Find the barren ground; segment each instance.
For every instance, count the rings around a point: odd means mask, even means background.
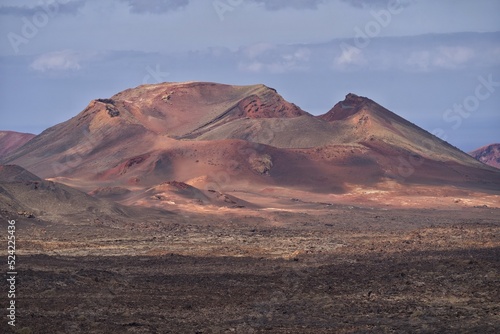
[[[7,219],[16,219],[17,257],[17,333],[368,333],[498,333],[500,329],[500,208],[465,208],[445,211],[420,209],[394,210],[359,208],[351,206],[330,206],[323,209],[295,212],[279,210],[229,210],[154,220],[116,222],[75,220],[74,224],[49,222],[0,213],[4,232]],[[7,328],[5,317],[0,327]]]

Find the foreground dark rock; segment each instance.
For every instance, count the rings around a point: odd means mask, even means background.
[[[334,207],[320,214],[276,212],[251,218],[229,214],[225,217],[204,216],[183,221],[143,221],[111,227],[105,221],[70,227],[43,221],[26,220],[18,216],[19,253],[17,313],[18,328],[33,333],[357,333],[365,332],[382,333],[497,333],[500,328],[498,281],[500,273],[500,227],[493,217],[498,216],[498,210],[484,209],[451,212],[407,210],[382,211],[343,207]]]

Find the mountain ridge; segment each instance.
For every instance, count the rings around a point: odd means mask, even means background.
[[[459,187],[491,191],[500,188],[500,172],[487,166],[371,100],[351,93],[324,115],[314,116],[285,100],[275,90],[264,85],[237,86],[200,82],[143,85],[120,92],[109,98],[92,100],[84,110],[69,120],[48,129],[3,159],[2,163],[17,164],[44,178],[53,179],[89,193],[111,195],[116,188],[118,200],[124,203],[156,206],[176,202],[171,200],[157,202],[150,194],[152,189],[165,189],[172,192],[171,197],[162,193],[161,198],[180,198],[174,187],[159,186],[166,183],[185,184],[199,189],[181,193],[185,204],[187,193],[209,205],[218,205],[216,200],[206,200],[213,191],[235,203],[251,203],[246,199],[237,197],[243,195],[268,193],[266,189],[276,189],[275,194],[299,191],[310,194],[348,194],[357,189],[401,189],[392,183],[408,185]]]

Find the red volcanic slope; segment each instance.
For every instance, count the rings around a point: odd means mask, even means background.
[[[221,199],[240,206],[238,199],[229,199],[228,193],[259,193],[271,186],[284,192],[295,190],[325,194],[346,193],[359,188],[383,188],[387,183],[416,184],[434,187],[448,186],[490,190],[500,188],[500,172],[480,162],[367,98],[350,94],[324,115],[313,116],[285,100],[274,90],[263,85],[234,86],[211,83],[191,82],[145,85],[123,91],[107,99],[95,99],[78,115],[47,130],[3,159],[3,163],[17,164],[44,178],[54,178],[83,190],[117,198],[126,204],[154,202],[161,206],[168,202],[185,201],[187,197],[213,203]],[[180,191],[177,186],[186,184],[192,187]],[[218,196],[206,201],[213,193]]]
[[[500,169],[500,146],[499,142],[494,144],[491,144],[477,149],[468,153],[473,157],[478,160],[490,166]]]
[[[307,113],[293,104],[286,101],[272,89],[263,85],[237,86],[197,82],[189,82],[185,83],[170,83],[154,85],[146,85],[124,91],[115,95],[109,99],[95,100],[106,105],[106,109],[121,113],[123,117],[132,116],[131,122],[137,122],[149,130],[154,132],[172,137],[195,137],[215,127],[233,120],[247,117],[256,119],[269,118],[297,117]]]
[[[407,152],[430,160],[456,163],[473,167],[479,167],[479,165],[465,153],[396,114],[383,107],[370,99],[352,94],[348,94],[344,101],[339,102],[327,113],[317,117],[334,125],[343,124],[351,126],[348,132],[351,142],[361,143],[374,149],[380,149],[386,155],[387,146],[391,146],[393,151],[403,150]]]
[[[181,155],[176,148],[197,150],[196,144],[184,139],[192,139],[228,123],[238,120],[251,118],[257,121],[272,118],[296,118],[307,113],[296,106],[286,101],[273,90],[263,85],[237,86],[194,82],[196,83],[168,83],[153,85],[145,85],[123,91],[108,99],[93,100],[80,114],[65,122],[48,129],[28,143],[5,158],[4,162],[12,163],[16,161],[29,170],[35,170],[42,177],[54,177],[68,174],[95,172],[99,175],[130,175],[129,170],[141,168],[160,156],[165,156],[163,160],[153,161],[148,170],[163,175],[168,174],[170,155],[177,157]],[[168,155],[159,153],[169,151]],[[160,161],[167,162],[163,166]]]
[[[7,155],[23,145],[36,136],[34,134],[14,132],[12,131],[0,131],[0,158]]]

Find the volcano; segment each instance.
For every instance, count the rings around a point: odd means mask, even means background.
[[[468,153],[473,157],[479,161],[496,168],[500,169],[500,144],[496,143],[497,144],[491,144],[477,149]]]
[[[500,188],[500,171],[479,162],[463,152],[367,98],[350,94],[324,115],[314,116],[285,100],[275,90],[264,85],[236,86],[201,82],[146,84],[109,97],[93,100],[81,113],[69,120],[48,129],[1,159],[2,163],[18,165],[45,179],[50,179],[74,187],[90,194],[104,194],[128,205],[171,206],[180,201],[185,204],[241,207],[250,205],[265,206],[290,197],[302,202],[349,200],[366,200],[380,203],[387,199],[387,194],[434,196],[438,193],[451,196],[472,192],[496,194]]]

